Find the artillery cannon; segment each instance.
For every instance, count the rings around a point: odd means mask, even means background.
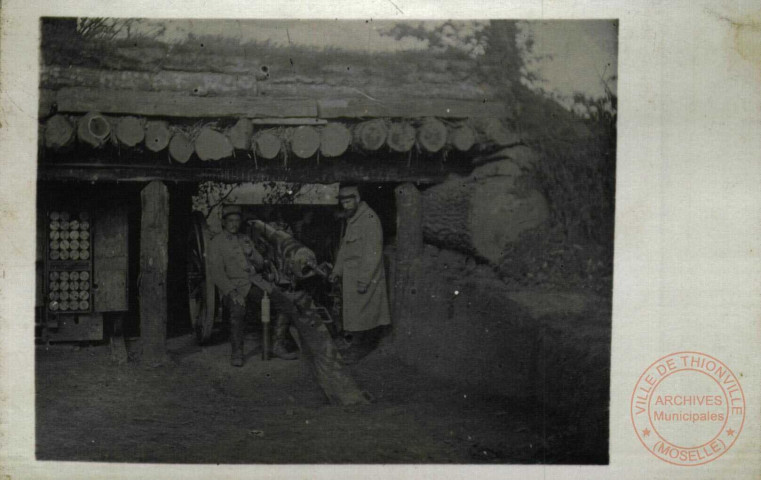
[[[292,332],[297,339],[302,356],[310,366],[317,381],[330,402],[337,405],[366,404],[370,399],[369,394],[360,390],[350,375],[342,366],[342,357],[331,337],[333,321],[327,309],[316,304],[311,295],[305,291],[297,288],[299,282],[317,275],[327,279],[328,264],[317,265],[316,257],[313,251],[299,242],[288,233],[258,220],[249,221],[249,234],[268,265],[269,272],[265,272],[267,277],[261,287],[272,295],[276,294],[293,306]],[[194,325],[200,343],[207,340],[217,319],[222,317],[218,304],[216,289],[211,281],[205,277],[210,268],[206,250],[211,237],[203,215],[194,216],[194,228],[191,232],[188,269],[191,315],[195,315]]]
[[[311,295],[299,290],[299,283],[315,276],[328,280],[332,265],[326,262],[318,265],[315,253],[309,248],[305,246],[285,230],[266,223],[260,220],[250,220],[249,225],[249,233],[258,251],[264,258],[269,270],[268,280],[280,287],[294,292],[300,308],[318,314],[332,336],[335,337],[340,329],[336,322],[340,316],[340,305],[341,297],[338,284],[332,284],[330,296],[333,308],[329,310],[315,302]]]
[[[249,225],[249,234],[253,240],[258,250],[273,267],[276,274],[275,283],[279,285],[289,284],[294,287],[299,281],[318,275],[324,278],[328,277],[329,264],[324,263],[318,266],[316,257],[313,251],[304,245],[283,229],[279,229],[260,220],[250,220]]]
[[[327,280],[331,266],[326,263],[318,265],[315,253],[284,230],[259,220],[249,220],[247,233],[252,239],[257,250],[265,259],[265,280],[285,290],[295,290],[299,283],[316,275]],[[215,324],[222,322],[222,311],[219,296],[213,283],[208,277],[208,273],[211,269],[207,250],[213,235],[208,228],[205,218],[200,212],[194,212],[188,241],[187,274],[190,317],[198,342],[203,343],[209,339]],[[299,295],[303,309],[305,302],[322,317],[322,321],[332,329],[333,319],[340,310],[334,307],[332,316],[324,307],[314,304],[311,297]],[[340,300],[340,294],[333,298],[337,305]]]

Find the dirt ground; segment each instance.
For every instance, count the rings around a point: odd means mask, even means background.
[[[263,363],[258,350],[248,341],[249,357],[244,368],[229,367],[229,346],[222,337],[209,347],[197,348],[189,336],[171,338],[168,344],[173,363],[156,367],[131,363],[119,365],[111,361],[108,345],[57,344],[37,347],[36,375],[37,459],[44,460],[199,463],[574,463],[585,460],[574,453],[572,445],[563,445],[563,431],[555,431],[537,404],[505,398],[481,395],[437,381],[403,365],[383,346],[351,369],[358,383],[375,397],[374,404],[358,407],[330,407],[303,362],[274,359]]]

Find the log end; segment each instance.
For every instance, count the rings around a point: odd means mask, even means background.
[[[429,153],[435,153],[441,150],[446,145],[448,134],[446,126],[439,120],[431,118],[432,119],[426,119],[418,130],[418,142],[423,150]]]
[[[500,147],[520,144],[522,140],[520,135],[515,131],[510,128],[501,120],[497,118],[489,118],[487,119],[482,119],[479,123],[479,129],[487,140]]]
[[[81,142],[82,141],[94,147],[99,147],[103,145],[108,138],[111,132],[111,127],[109,122],[105,117],[98,113],[94,112],[89,112],[78,121],[77,136]]]
[[[381,148],[386,142],[388,132],[384,121],[379,119],[361,123],[362,124],[356,125],[354,134],[355,142],[362,150],[371,151],[375,151]]]
[[[500,262],[504,254],[505,247],[510,243],[516,241],[523,232],[537,227],[547,220],[550,215],[549,205],[544,196],[538,190],[532,190],[525,194],[519,194],[513,189],[506,187],[506,183],[512,183],[511,177],[492,177],[479,183],[479,187],[472,197],[470,225],[472,243],[475,251],[484,258],[495,264]]]
[[[56,149],[66,146],[73,140],[75,131],[71,122],[64,115],[54,115],[45,124],[44,137],[45,147]]]
[[[146,123],[145,132],[145,144],[148,149],[154,152],[158,152],[163,150],[168,146],[171,136],[171,132],[167,123],[163,121],[152,121]]]
[[[235,150],[247,150],[251,148],[251,144],[253,133],[253,124],[248,118],[242,118],[229,130],[228,135],[230,142]]]
[[[172,159],[177,162],[183,164],[189,161],[194,151],[194,146],[191,140],[185,133],[177,132],[172,137],[169,144],[169,152]]]
[[[280,138],[272,131],[260,131],[254,137],[253,142],[254,154],[267,160],[271,160],[275,158],[280,154],[282,142]]]
[[[461,152],[467,152],[471,150],[475,144],[476,139],[476,135],[473,129],[466,125],[461,126],[453,129],[450,133],[450,142],[455,149]]]
[[[394,123],[389,127],[387,143],[390,149],[395,152],[404,153],[409,152],[414,146],[417,132],[413,126],[407,123]]]
[[[233,148],[227,136],[208,127],[204,127],[199,134],[195,141],[195,151],[201,161],[215,160],[219,160],[233,155]]]
[[[139,118],[131,116],[119,118],[116,125],[115,132],[117,140],[122,144],[129,147],[133,147],[143,141],[145,137],[145,132],[143,123]]]
[[[325,126],[320,133],[320,152],[326,157],[337,157],[345,153],[351,143],[351,132],[343,125],[339,123],[332,123]]]
[[[316,153],[320,146],[320,135],[313,127],[307,126],[301,126],[294,129],[290,141],[291,150],[296,157],[304,159],[311,157]]]

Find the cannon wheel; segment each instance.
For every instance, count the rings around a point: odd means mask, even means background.
[[[192,214],[190,231],[188,237],[187,264],[187,282],[188,286],[190,319],[198,341],[201,345],[210,338],[214,324],[217,304],[216,297],[216,288],[209,278],[210,267],[207,255],[207,251],[211,236],[205,218],[202,213],[197,211]]]

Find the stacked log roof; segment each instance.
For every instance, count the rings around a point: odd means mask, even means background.
[[[268,160],[291,155],[297,158],[305,159],[320,155],[326,158],[336,157],[352,151],[366,154],[377,153],[405,154],[414,151],[429,155],[451,152],[465,153],[519,144],[522,138],[508,123],[496,118],[481,118],[462,120],[443,120],[433,117],[412,120],[379,118],[362,121],[308,121],[296,118],[281,119],[277,118],[264,119],[260,122],[243,117],[234,122],[197,122],[191,125],[186,122],[158,120],[145,117],[105,115],[91,111],[83,115],[55,114],[44,122],[42,140],[46,148],[60,150],[68,148],[75,142],[93,148],[101,148],[108,145],[124,148],[136,147],[158,153],[168,148],[171,158],[178,163],[186,163],[191,156],[183,154],[185,142],[201,161],[218,160],[234,156],[234,151],[242,151],[250,156]],[[183,143],[171,143],[174,137],[184,139]]]
[[[120,165],[148,163],[155,167],[161,155],[171,163],[204,169],[215,165],[240,170],[263,169],[276,177],[292,178],[292,173],[280,175],[280,170],[298,168],[300,160],[347,162],[381,153],[396,165],[389,169],[393,177],[436,177],[458,168],[448,159],[478,156],[506,146],[528,143],[539,135],[557,135],[557,129],[549,131],[543,117],[562,118],[562,111],[524,90],[499,71],[510,66],[478,61],[456,53],[408,52],[373,54],[262,45],[213,44],[197,38],[176,46],[148,40],[89,43],[44,31],[40,91],[41,150],[51,163],[102,163],[104,149],[116,150]],[[366,163],[350,170],[357,181],[366,178],[387,179],[384,173],[362,174],[373,169]],[[417,160],[424,172],[414,173]],[[246,173],[251,178],[263,173]]]

